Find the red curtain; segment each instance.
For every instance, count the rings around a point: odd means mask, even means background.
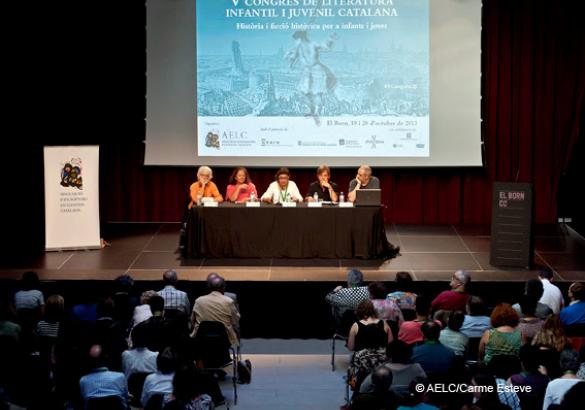
[[[482,32],[482,132],[485,145],[485,168],[375,169],[375,173],[382,181],[386,222],[411,224],[483,224],[491,222],[491,189],[493,181],[533,182],[535,189],[535,223],[554,223],[556,218],[556,196],[560,176],[567,165],[579,133],[579,114],[582,110],[585,88],[585,8],[580,1],[510,0],[484,0]],[[191,167],[143,167],[143,143],[107,143],[102,145],[102,219],[108,221],[178,221],[181,217],[188,187],[194,179],[195,169]],[[259,190],[265,189],[273,177],[274,170],[252,169],[251,175]],[[302,190],[314,179],[314,170],[294,169],[293,178]],[[344,188],[355,175],[355,169],[334,169],[332,178]],[[231,169],[215,169],[215,180],[221,188],[226,185]]]

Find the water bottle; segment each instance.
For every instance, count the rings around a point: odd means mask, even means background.
[[[315,202],[319,202],[319,197],[317,192],[315,192],[313,196],[313,198]]]
[[[251,192],[250,195],[250,202],[255,202],[255,196],[254,192]]]
[[[341,202],[345,202],[345,200],[344,193],[342,192],[340,192],[339,199],[340,204]]]

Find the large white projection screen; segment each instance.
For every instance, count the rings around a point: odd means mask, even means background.
[[[346,9],[393,9],[398,15],[389,16],[387,28],[365,26],[360,30],[353,28],[369,19],[321,15],[312,17],[288,18],[289,28],[269,26],[271,22],[283,22],[267,14],[264,19],[227,17],[227,10],[269,8],[251,5],[263,2],[239,0],[199,0],[198,6],[194,0],[147,0],[147,115],[145,165],[224,165],[313,167],[321,163],[337,166],[355,166],[362,163],[385,167],[442,166],[481,166],[481,0],[428,0],[426,12],[419,20],[397,20],[413,13],[411,0],[286,0],[286,4],[300,4],[295,9],[328,8],[337,14],[342,6]],[[348,78],[355,78],[357,84],[365,78],[359,67],[383,63],[379,56],[404,51],[409,41],[418,41],[417,50],[427,50],[427,55],[413,61],[423,74],[427,63],[428,92],[421,94],[420,103],[397,103],[387,100],[375,107],[364,107],[355,96],[361,93],[376,93],[385,88],[409,88],[408,80],[401,82],[392,75],[382,83],[372,82],[366,90],[348,87]],[[305,40],[320,44],[320,74],[309,67],[296,45]],[[222,91],[212,90],[216,85],[239,93],[237,98],[254,100],[253,106],[231,118],[224,118],[224,105],[237,112],[237,101]],[[234,41],[213,43],[213,37],[221,38],[218,30],[234,26],[237,22],[250,24],[224,36]],[[333,81],[335,85],[336,102],[313,99],[317,92],[326,92]],[[414,112],[420,119],[417,130],[397,121]],[[297,117],[278,116],[282,104],[295,104]],[[337,22],[354,24],[343,30],[326,31],[323,25]],[[222,9],[220,14],[204,14],[201,10],[207,3]],[[320,90],[304,85],[320,76],[322,80]],[[290,97],[294,92],[307,98],[302,107]],[[284,32],[288,40],[274,53],[270,43],[280,44]],[[385,131],[402,132],[401,137],[393,140]],[[405,77],[413,74],[406,64],[403,69]],[[213,117],[200,117],[207,108]],[[359,46],[367,36],[373,43]],[[198,50],[201,75],[197,78]],[[369,122],[377,124],[378,129],[369,129]],[[407,30],[401,37],[397,32],[401,27]],[[306,32],[293,38],[295,31]],[[300,23],[313,24],[307,29]],[[263,121],[259,126],[253,122],[259,119]],[[353,120],[347,113],[355,113]],[[376,119],[372,113],[381,113]]]

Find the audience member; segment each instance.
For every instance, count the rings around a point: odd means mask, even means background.
[[[164,406],[164,410],[211,410],[215,408],[211,396],[206,394],[204,388],[206,381],[201,372],[192,365],[180,367],[176,372],[173,379],[173,399]]]
[[[123,373],[111,371],[106,367],[106,361],[105,354],[100,345],[93,345],[89,351],[89,373],[82,377],[79,382],[81,396],[86,404],[89,399],[96,398],[100,398],[112,396],[118,397],[123,405],[127,406],[128,394],[127,384]]]
[[[432,316],[432,320],[434,320],[440,323],[442,329],[446,327],[447,325],[449,316],[452,311],[446,310],[442,310],[442,309],[434,312]]]
[[[511,409],[510,406],[506,405],[501,402],[498,394],[498,390],[495,378],[493,375],[486,373],[478,373],[472,377],[472,381],[471,382],[472,386],[483,386],[489,388],[480,389],[478,388],[473,390],[474,400],[474,406],[483,410],[500,410]]]
[[[225,291],[223,296],[226,296],[233,300],[236,308],[239,312],[238,300],[236,294],[231,292]],[[213,272],[210,272],[206,279],[208,289],[213,278],[219,276],[217,273]]]
[[[134,309],[131,328],[133,328],[138,324],[152,317],[153,316],[151,308],[149,302],[151,298],[157,294],[155,290],[150,290],[142,293],[140,299],[140,304],[135,307]]]
[[[113,300],[109,297],[98,302],[97,309],[97,319],[95,327],[94,341],[99,344],[105,355],[109,361],[107,364],[111,370],[121,370],[121,358],[122,352],[128,348],[126,337],[126,330],[121,323],[114,319],[114,314],[115,310]]]
[[[451,349],[456,355],[463,356],[466,352],[469,340],[467,336],[460,332],[460,329],[464,320],[464,314],[459,311],[451,311],[447,323],[447,327],[442,330],[440,334],[439,341],[445,346]]]
[[[153,315],[148,319],[136,325],[132,331],[132,333],[142,328],[146,338],[145,346],[151,351],[161,352],[166,347],[172,344],[171,339],[174,337],[168,333],[169,323],[164,317],[164,299],[158,295],[153,295],[148,302]]]
[[[54,339],[58,338],[60,325],[64,318],[64,298],[59,295],[50,295],[47,299],[43,312],[42,319],[37,324],[37,333],[39,337],[45,337]]]
[[[417,296],[416,294],[412,292],[413,281],[412,277],[409,272],[402,271],[396,273],[395,279],[396,283],[396,291],[392,292],[387,295],[387,299],[395,302],[398,307],[402,310],[410,310],[414,311],[416,302]]]
[[[414,321],[404,321],[399,330],[398,339],[409,345],[423,341],[424,337],[421,330],[421,325],[429,319],[429,308],[430,310],[429,300],[423,296],[419,296],[415,307],[416,313],[416,317]]]
[[[496,306],[491,315],[491,321],[492,329],[485,331],[480,341],[479,348],[479,357],[488,364],[495,355],[510,355],[517,356],[522,342],[521,332],[516,328],[519,322],[519,317],[516,311],[508,304],[503,303]]]
[[[583,408],[583,398],[585,395],[585,383],[575,383],[565,394],[562,400],[560,405],[554,405],[549,406],[548,410],[575,410]]]
[[[542,283],[543,287],[543,294],[539,301],[539,302],[544,304],[550,307],[554,314],[559,314],[561,309],[564,307],[564,299],[562,294],[559,288],[552,283],[554,275],[552,270],[548,268],[542,268],[539,272],[539,278]]]
[[[369,392],[362,393],[361,391],[356,396],[352,402],[350,409],[355,410],[394,410],[396,407],[396,399],[393,392],[389,389],[393,381],[393,376],[392,371],[383,365],[376,368],[371,375],[371,388]]]
[[[569,286],[568,294],[570,301],[570,305],[561,310],[560,315],[560,320],[565,327],[570,325],[581,324],[585,324],[585,283],[581,282],[574,282]]]
[[[346,310],[355,310],[360,303],[361,302],[370,298],[368,287],[363,285],[364,279],[363,274],[360,270],[352,269],[347,274],[347,287],[338,286],[327,295],[325,299],[331,306],[335,307],[340,318]]]
[[[357,315],[358,321],[351,327],[347,344],[348,350],[353,351],[358,351],[364,349],[375,349],[385,347],[393,341],[392,334],[388,326],[385,321],[377,318],[375,308],[371,300],[365,300],[360,303],[357,309]]]
[[[368,285],[369,293],[377,315],[379,319],[394,321],[399,327],[404,320],[400,309],[393,300],[386,299],[386,286],[381,282],[373,282]]]
[[[20,337],[21,329],[20,325],[16,323],[16,319],[14,310],[14,306],[11,299],[8,296],[0,295],[0,337],[5,337],[13,339],[16,342],[18,342]]]
[[[569,340],[564,331],[559,315],[550,315],[544,322],[543,326],[536,334],[532,340],[531,344],[538,348],[539,363],[546,367],[548,375],[551,379],[560,376],[559,359],[560,353],[569,346]]]
[[[579,353],[571,349],[566,349],[561,352],[560,357],[559,364],[562,376],[551,381],[547,386],[544,398],[543,409],[548,409],[551,404],[560,404],[566,392],[577,383],[583,383],[583,380],[579,379],[576,374],[579,369]]]
[[[413,363],[419,363],[427,375],[432,379],[446,376],[451,369],[455,355],[453,351],[440,343],[439,338],[441,329],[439,324],[433,321],[427,321],[421,326],[421,330],[424,336],[424,343],[414,347],[410,362]]]
[[[545,391],[549,381],[549,377],[539,371],[538,350],[535,346],[525,345],[521,347],[519,355],[523,372],[510,376],[508,383],[514,386],[528,387],[530,388],[524,388],[518,392],[522,408],[526,410],[531,409],[541,409],[543,403]]]
[[[491,322],[490,318],[487,314],[487,309],[482,299],[477,296],[470,296],[466,308],[466,314],[462,325],[460,331],[469,338],[481,338],[485,331],[491,328]]]
[[[239,336],[235,330],[239,325],[240,315],[235,306],[234,301],[230,298],[224,295],[225,289],[225,281],[221,276],[217,275],[208,282],[209,294],[196,299],[193,309],[192,318],[193,331],[191,336],[195,337],[200,324],[204,321],[215,321],[223,323],[225,327],[232,346],[239,346]]]
[[[125,329],[129,329],[133,316],[134,309],[139,303],[138,298],[131,293],[134,285],[134,281],[132,277],[126,273],[117,277],[114,281],[114,292],[112,296],[114,303],[115,310],[114,315],[114,319],[121,323],[121,324]]]
[[[14,300],[15,307],[17,311],[24,309],[31,310],[38,310],[45,304],[43,294],[39,289],[40,285],[38,276],[35,272],[27,271],[22,275],[21,284],[21,290],[15,293]]]
[[[470,295],[466,292],[469,285],[471,278],[468,272],[462,270],[458,270],[453,275],[450,284],[451,289],[440,293],[431,303],[431,314],[438,310],[457,310],[464,311]]]
[[[523,295],[519,303],[523,315],[520,319],[518,327],[522,335],[523,343],[530,343],[534,337],[542,327],[544,323],[544,321],[536,316],[537,299],[533,296],[529,295]]]
[[[136,327],[131,334],[132,345],[132,349],[124,351],[122,354],[122,369],[127,379],[129,379],[132,374],[139,373],[153,373],[157,370],[156,360],[159,352],[150,351],[147,347],[147,336],[145,333],[145,327]]]
[[[143,406],[146,406],[151,397],[156,394],[160,394],[164,395],[162,402],[164,403],[168,402],[173,389],[173,378],[178,365],[178,359],[172,348],[168,347],[159,353],[156,359],[156,363],[157,371],[147,376],[144,382],[141,398],[141,402]]]
[[[167,310],[177,311],[188,316],[190,314],[191,306],[187,295],[185,292],[175,289],[178,282],[178,278],[177,273],[173,270],[167,270],[163,275],[163,281],[166,287],[157,293],[164,299],[164,309]]]
[[[525,287],[524,295],[534,298],[537,301],[543,296],[544,289],[543,284],[540,280],[536,279],[531,279],[526,282]],[[536,301],[535,316],[543,320],[544,320],[553,313],[552,309],[548,305]],[[524,317],[524,312],[523,312],[519,303],[515,303],[512,307],[516,310],[520,317]]]

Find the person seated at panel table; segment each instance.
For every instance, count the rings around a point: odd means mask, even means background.
[[[255,199],[259,198],[257,192],[255,185],[251,182],[248,171],[245,167],[237,167],[233,172],[229,180],[229,184],[227,187],[225,199],[228,201],[240,203],[250,201],[252,193]]]
[[[380,189],[380,182],[378,178],[372,175],[372,170],[370,166],[366,165],[361,165],[358,170],[356,178],[352,180],[349,184],[348,195],[348,201],[354,202],[356,198],[356,191],[362,189]]]
[[[271,183],[265,193],[262,195],[261,200],[264,202],[276,204],[280,203],[293,201],[302,203],[303,199],[297,186],[293,181],[290,181],[290,171],[286,168],[280,168],[275,175],[275,181]]]
[[[308,203],[314,201],[314,195],[317,194],[320,201],[337,202],[338,198],[338,188],[336,183],[330,181],[330,168],[326,165],[320,165],[317,170],[317,176],[318,180],[310,184],[305,199]]]
[[[190,186],[190,196],[191,200],[188,207],[190,210],[193,205],[198,203],[201,198],[212,198],[218,202],[222,202],[223,198],[218,189],[215,183],[211,181],[213,174],[211,168],[207,166],[200,166],[197,172],[197,181]]]

